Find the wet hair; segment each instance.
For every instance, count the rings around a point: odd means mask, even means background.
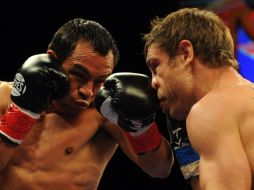
[[[54,51],[57,55],[58,61],[62,63],[70,56],[79,41],[83,40],[90,43],[96,52],[105,57],[111,50],[114,57],[114,64],[115,66],[119,59],[119,51],[117,47],[116,43],[112,36],[107,29],[97,22],[90,20],[86,20],[82,18],[76,18],[69,21],[62,25],[56,32],[51,42],[49,43],[48,48]]]
[[[165,49],[169,56],[170,57],[175,57],[178,50],[179,44],[182,40],[189,40],[192,44],[194,50],[195,56],[199,58],[202,62],[210,67],[218,67],[226,65],[230,65],[237,69],[238,68],[238,64],[235,58],[234,51],[234,43],[229,29],[217,15],[211,11],[206,10],[197,8],[183,8],[169,14],[164,18],[160,18],[156,17],[155,19],[151,21],[151,31],[143,36],[145,43],[144,51],[146,56],[149,47],[155,42],[161,48]]]

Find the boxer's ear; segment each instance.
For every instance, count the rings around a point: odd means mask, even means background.
[[[194,51],[192,43],[188,40],[182,40],[181,42],[180,40],[179,47],[179,54],[181,55],[182,61],[185,65],[187,65],[192,62],[192,61],[194,57]]]
[[[56,59],[57,59],[57,54],[52,50],[51,49],[47,50],[47,52],[48,54]]]

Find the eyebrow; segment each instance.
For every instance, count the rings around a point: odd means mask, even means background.
[[[146,59],[145,61],[148,66],[150,63],[150,59]]]
[[[71,70],[75,69],[76,70],[80,70],[78,71],[82,72],[83,75],[89,75],[87,76],[92,77],[103,78],[103,79],[108,77],[111,73],[100,73],[99,75],[93,76],[86,67],[84,67],[78,64],[74,64],[72,68],[71,69]]]
[[[91,76],[90,72],[84,67],[78,64],[74,64],[72,68],[69,70],[75,70],[73,69],[81,71],[82,73],[87,75]]]
[[[151,65],[152,60],[153,62],[153,58],[151,59],[146,60],[146,65],[150,67]]]

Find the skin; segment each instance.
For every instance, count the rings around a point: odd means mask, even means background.
[[[111,124],[96,111],[91,104],[97,91],[106,79],[112,72],[114,65],[113,53],[109,52],[107,56],[102,56],[92,50],[94,49],[85,41],[79,41],[73,53],[64,61],[63,66],[71,83],[70,90],[67,96],[60,100],[54,101],[49,109],[43,113],[39,121],[32,129],[20,146],[12,149],[8,148],[4,149],[7,155],[12,155],[9,160],[1,155],[2,170],[0,180],[1,188],[10,190],[18,189],[23,190],[34,189],[38,190],[42,189],[67,190],[96,190],[106,167],[119,145],[127,156],[147,173],[153,177],[157,177],[162,178],[167,177],[173,164],[172,153],[166,140],[163,140],[158,150],[153,152],[149,152],[140,156],[134,153],[128,141],[120,127]],[[10,103],[11,84],[2,81],[0,88],[1,104],[1,114],[4,113]],[[56,56],[52,50],[47,53]],[[2,141],[1,146],[6,146]]]
[[[152,73],[152,86],[158,90],[158,96],[161,102],[161,107],[163,111],[169,113],[171,117],[179,120],[187,118],[186,124],[189,138],[193,148],[200,154],[200,163],[199,167],[200,173],[200,189],[205,190],[215,189],[218,190],[231,189],[229,190],[251,189],[252,180],[252,176],[254,172],[254,144],[253,135],[254,131],[253,127],[254,123],[254,84],[245,79],[231,66],[225,66],[213,68],[204,65],[199,58],[195,56],[191,42],[187,40],[182,40],[179,44],[177,55],[171,59],[166,52],[155,43],[148,48],[147,59],[147,63]]]

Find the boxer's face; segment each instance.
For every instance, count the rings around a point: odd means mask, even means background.
[[[188,112],[190,108],[191,92],[191,80],[190,76],[186,70],[185,65],[180,63],[182,63],[182,57],[179,53],[174,58],[169,57],[165,50],[161,48],[155,44],[152,44],[149,48],[147,54],[147,58],[146,62],[152,74],[152,86],[157,90],[157,94],[160,101],[160,107],[164,113],[169,113],[172,118],[181,120],[186,118]]]
[[[108,76],[112,73],[114,65],[114,57],[111,51],[107,56],[102,56],[95,52],[90,44],[84,41],[80,41],[77,45],[72,54],[65,60],[63,64],[63,68],[67,74],[70,82],[70,91],[68,95],[58,102],[58,107],[62,107],[63,110],[67,110],[68,112],[77,113],[87,108],[91,104],[94,99],[96,93],[99,89]]]

